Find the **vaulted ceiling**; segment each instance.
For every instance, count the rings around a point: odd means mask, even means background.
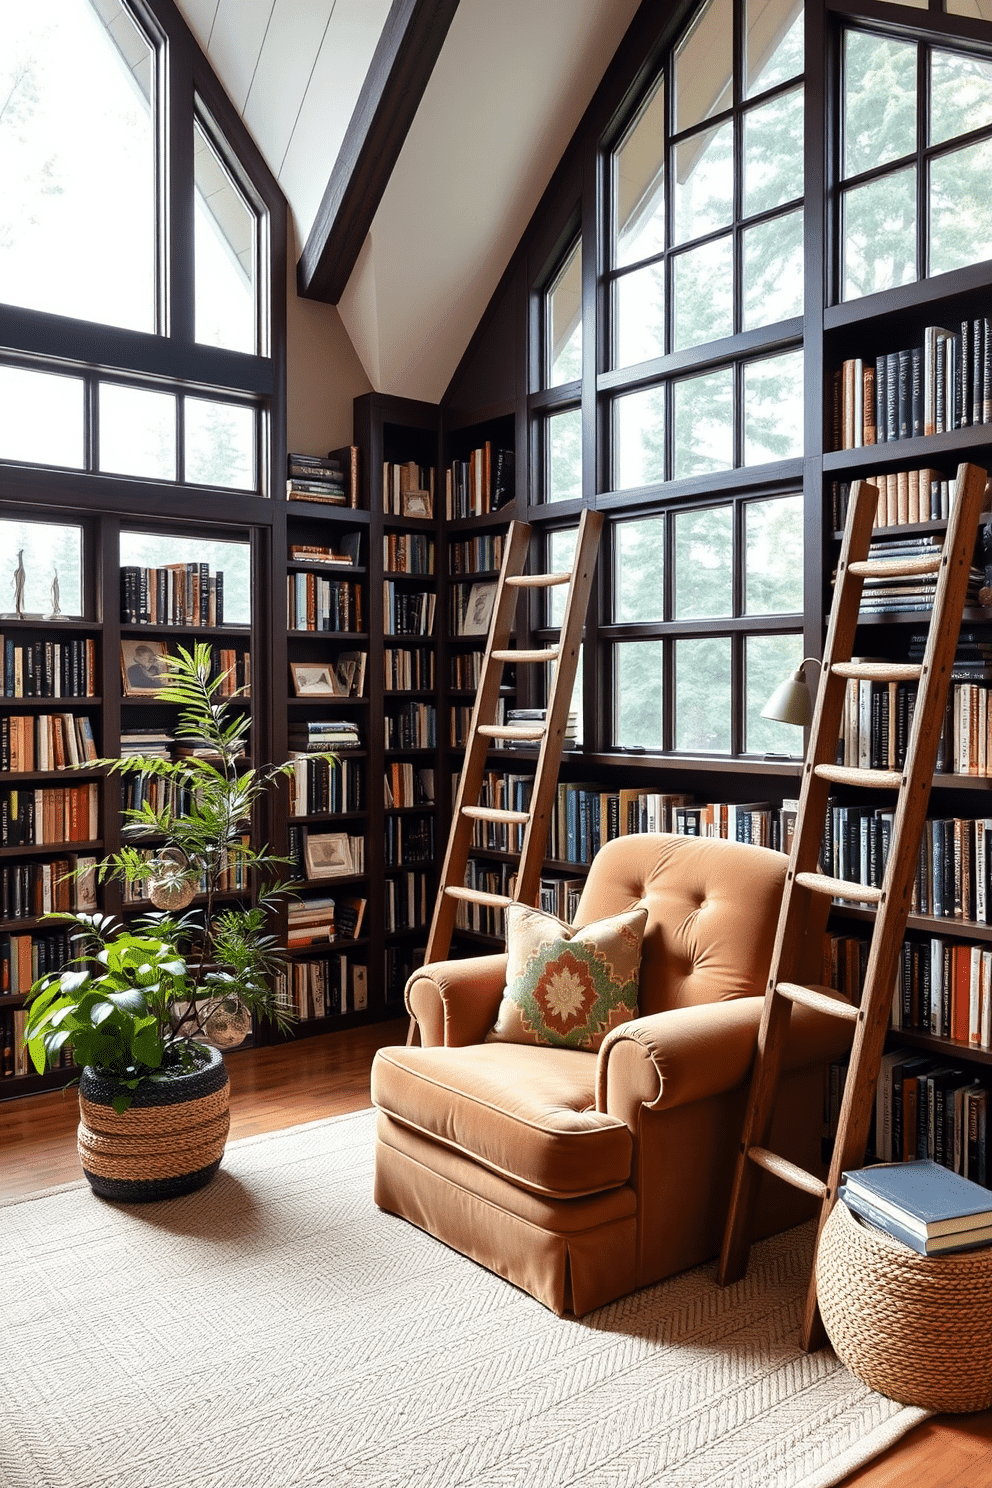
[[[635,11],[639,0],[411,0],[291,0],[176,0],[182,13],[287,196],[303,261],[302,277],[308,294],[336,300],[345,326],[375,390],[434,401],[440,398],[548,181]],[[420,79],[396,71],[383,108],[393,108],[394,130],[381,120],[371,148],[388,152],[362,217],[362,183],[375,177],[378,158],[357,150],[372,118],[370,93],[399,23],[419,23]],[[351,185],[349,231],[342,231],[341,203]]]

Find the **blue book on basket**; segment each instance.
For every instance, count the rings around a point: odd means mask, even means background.
[[[840,1185],[838,1196],[854,1214],[924,1256],[934,1256],[971,1250],[992,1244],[992,1223],[974,1229],[954,1232],[943,1236],[926,1237],[870,1203],[859,1194],[849,1191],[846,1185]]]
[[[848,1201],[855,1196],[926,1241],[951,1235],[961,1238],[968,1232],[992,1226],[992,1193],[940,1164],[928,1159],[912,1162],[876,1165],[842,1174]]]

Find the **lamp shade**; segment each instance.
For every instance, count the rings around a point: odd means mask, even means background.
[[[793,674],[776,688],[761,711],[761,717],[801,727],[808,727],[812,719],[812,708],[809,689],[805,679],[805,661]]]

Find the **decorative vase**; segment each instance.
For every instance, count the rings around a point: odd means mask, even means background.
[[[229,1077],[220,1051],[203,1047],[204,1064],[189,1072],[179,1071],[160,1081],[145,1080],[132,1092],[127,1092],[117,1078],[94,1066],[84,1067],[79,1084],[80,1123],[76,1137],[83,1171],[97,1196],[124,1202],[146,1202],[178,1196],[204,1186],[220,1167],[229,1128]],[[113,1100],[123,1092],[133,1095],[132,1105],[120,1115],[113,1109]]]

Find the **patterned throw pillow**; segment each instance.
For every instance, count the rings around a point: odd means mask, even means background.
[[[610,1029],[636,1017],[642,941],[648,912],[643,906],[573,930],[555,917],[528,906],[513,904],[506,909],[508,962],[506,987],[495,1026],[487,1037],[493,1041],[557,1045],[596,1052]]]

